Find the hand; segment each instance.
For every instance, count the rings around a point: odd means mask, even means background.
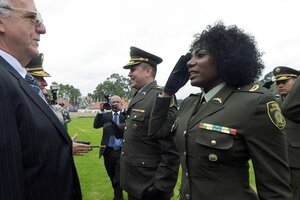
[[[87,153],[92,150],[91,146],[86,144],[78,143],[75,141],[77,138],[78,134],[76,134],[71,138],[72,140],[72,154],[75,155],[82,155],[86,153]]]
[[[86,153],[87,153],[92,150],[91,146],[86,144],[80,143],[76,143],[78,142],[73,141],[72,154],[75,155],[80,155],[80,156]]]
[[[191,58],[191,53],[188,53],[184,56],[182,55],[177,62],[170,75],[166,83],[164,88],[164,92],[171,95],[176,93],[179,89],[185,85],[189,78],[187,63]]]
[[[151,200],[160,199],[162,197],[163,193],[162,191],[161,191],[155,187],[153,186],[149,186],[151,187],[147,188],[143,195],[143,198],[141,199],[146,200]]]

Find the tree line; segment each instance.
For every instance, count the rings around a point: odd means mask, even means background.
[[[58,84],[59,89],[57,94],[58,98],[63,98],[68,100],[73,106],[78,108],[81,107],[85,107],[93,102],[102,101],[106,101],[105,96],[118,95],[123,99],[128,100],[133,97],[133,93],[130,87],[130,79],[116,73],[114,73],[104,81],[98,84],[93,92],[94,93],[90,93],[85,97],[82,96],[80,90],[76,88],[72,85],[66,84],[67,85],[62,84]],[[273,76],[272,72],[270,72],[265,75],[263,79],[259,80],[258,83],[261,86],[265,84],[266,82],[270,82]],[[57,84],[55,81],[51,84]]]

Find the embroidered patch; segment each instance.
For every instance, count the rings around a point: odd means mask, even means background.
[[[200,122],[199,126],[197,126],[201,129],[205,129],[208,130],[215,131],[231,135],[236,135],[237,131],[237,129],[226,127],[221,126],[217,125],[211,124]]]
[[[268,115],[271,121],[275,126],[281,130],[286,126],[286,122],[282,114],[279,106],[277,102],[275,101],[271,101],[266,104],[267,105],[267,109]]]

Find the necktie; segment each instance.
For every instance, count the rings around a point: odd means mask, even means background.
[[[35,93],[36,93],[41,97],[44,99],[45,99],[45,98],[41,90],[33,76],[29,73],[27,73],[25,77],[25,79],[33,89]]]
[[[117,124],[119,124],[118,115],[118,114],[119,113],[115,112],[113,117],[113,121]]]
[[[199,108],[200,110],[201,105],[205,104],[206,101],[204,96],[202,92],[202,96],[201,94],[199,101],[198,99],[197,107],[196,105],[194,112],[193,110],[193,115],[198,112]]]

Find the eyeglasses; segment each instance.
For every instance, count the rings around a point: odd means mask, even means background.
[[[30,15],[23,18],[27,18],[31,20],[35,25],[39,25],[43,23],[43,21],[40,13],[37,11],[32,10],[28,9],[19,8],[7,6],[0,6],[0,8],[9,9],[7,10],[16,11],[22,11],[30,13]]]

